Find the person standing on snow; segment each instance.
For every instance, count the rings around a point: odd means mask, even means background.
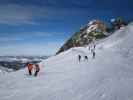
[[[86,56],[84,56],[85,60],[89,61],[88,60],[88,57]]]
[[[29,74],[30,75],[32,75],[33,64],[29,63],[28,62],[27,66]]]
[[[93,60],[95,57],[95,51],[93,49],[92,56],[93,54]]]
[[[34,76],[37,76],[39,71],[40,71],[40,67],[39,64],[35,64],[35,71]]]
[[[78,59],[80,63],[81,60],[81,55],[78,55]]]
[[[96,44],[94,44],[94,50],[96,48]]]
[[[89,52],[91,48],[90,49],[90,44],[88,47]]]
[[[94,49],[91,48],[91,53],[93,53]]]

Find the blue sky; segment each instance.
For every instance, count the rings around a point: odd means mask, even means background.
[[[64,42],[76,31],[78,31],[81,26],[85,24],[90,20],[95,19],[99,19],[109,23],[109,19],[121,16],[125,19],[128,20],[132,20],[133,18],[133,0],[0,0],[0,55],[48,55],[55,54],[55,53]]]

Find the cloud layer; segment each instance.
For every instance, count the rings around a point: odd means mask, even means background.
[[[38,23],[34,22],[34,19],[43,17],[47,16],[46,11],[45,9],[41,9],[40,7],[32,6],[25,6],[13,4],[3,4],[5,5],[0,5],[0,24],[7,24],[12,25],[27,24],[36,24]]]
[[[57,8],[50,7],[46,6],[45,8],[45,6],[29,5],[10,4],[2,4],[4,5],[0,5],[0,24],[15,25],[21,25],[25,24],[32,25],[36,25],[40,24],[40,20],[46,21],[46,22],[50,20],[57,20],[59,21],[64,20],[64,17],[69,17],[75,15],[84,14],[84,10],[83,9],[79,9],[63,8],[61,9],[57,7]]]

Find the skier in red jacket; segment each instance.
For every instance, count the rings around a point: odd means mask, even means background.
[[[33,64],[29,63],[28,62],[27,66],[29,74],[30,75],[32,75]]]

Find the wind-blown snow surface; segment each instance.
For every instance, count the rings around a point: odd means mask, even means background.
[[[133,22],[131,24],[124,28],[116,32],[108,38],[101,41],[97,44],[96,51],[96,58],[92,60],[92,55],[88,49],[82,47],[78,48],[74,48],[67,51],[56,56],[50,58],[40,63],[41,67],[41,71],[38,77],[31,77],[26,74],[27,70],[26,69],[11,73],[5,75],[0,78],[0,100],[133,100],[133,43],[133,38],[132,40],[133,32]],[[78,54],[84,55],[88,55],[89,58],[88,61],[84,61],[84,58],[79,64],[77,57]]]

